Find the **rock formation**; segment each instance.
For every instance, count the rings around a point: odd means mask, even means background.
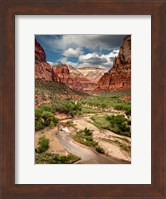
[[[118,55],[114,62],[113,67],[106,73],[102,76],[98,82],[99,84],[97,88],[97,90],[121,90],[129,88],[131,88],[131,36],[126,36],[121,47]]]
[[[84,76],[84,75],[75,68],[74,67],[63,64],[59,64],[54,66],[53,65],[53,70],[52,75],[53,81],[55,81],[67,84],[69,87],[78,90],[94,90],[94,89],[96,86],[96,84],[85,77]]]
[[[46,61],[46,55],[44,50],[41,46],[37,40],[35,40],[35,78],[38,79],[43,79],[49,81],[53,80],[52,79],[52,68]]]
[[[46,55],[44,50],[37,40],[35,40],[35,79],[42,79],[48,81],[54,81],[64,83],[73,89],[85,91],[102,90],[119,90],[126,89],[131,87],[131,36],[126,36],[124,40],[119,52],[118,56],[115,60],[112,68],[107,72],[105,68],[89,67],[81,67],[77,69],[73,67],[64,64],[60,64],[53,66],[47,63],[46,59]]]
[[[106,74],[107,70],[105,68],[101,68],[95,67],[91,66],[93,67],[79,67],[78,70],[80,72],[88,79],[91,81],[95,82],[96,84],[105,72]]]
[[[96,84],[88,79],[80,72],[75,68],[74,67],[63,64],[52,66],[46,62],[46,55],[44,50],[37,40],[35,40],[35,79],[42,79],[46,81],[53,81],[61,83],[65,83],[67,85],[71,88],[78,90],[88,91],[89,90],[93,90],[96,88]]]

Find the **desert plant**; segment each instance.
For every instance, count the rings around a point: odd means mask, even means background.
[[[100,153],[103,153],[104,155],[105,152],[103,148],[99,146],[96,146],[96,151]]]
[[[37,150],[39,153],[42,153],[48,150],[49,146],[49,139],[48,139],[44,136],[43,136],[39,138],[39,143],[38,141],[39,146]]]

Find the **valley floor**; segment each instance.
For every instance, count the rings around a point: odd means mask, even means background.
[[[58,114],[54,115],[58,118],[61,118],[57,126],[53,128],[47,127],[44,130],[36,131],[35,136],[35,147],[38,147],[39,138],[44,135],[50,140],[48,152],[57,154],[65,156],[71,153],[81,158],[81,159],[75,162],[81,164],[119,164],[130,163],[131,159],[130,151],[131,143],[131,138],[122,135],[118,135],[114,133],[109,130],[104,129],[100,129],[93,124],[92,117],[95,116],[109,115],[113,113],[107,112],[99,112],[97,113],[93,113],[80,115],[73,118],[68,118],[68,116],[64,114]],[[84,145],[78,142],[73,139],[76,134],[79,130],[83,130],[85,127],[93,131],[93,138],[104,151],[104,154],[98,153],[93,147]],[[121,112],[116,111],[116,115],[117,114]],[[115,110],[114,113],[115,115]]]
[[[50,98],[43,104],[38,105],[35,110],[35,162],[38,164],[72,164],[70,163],[79,164],[127,164],[131,163],[131,100],[130,98],[131,94],[130,90],[114,92],[95,93],[91,93],[87,95],[79,95],[79,99],[72,96],[66,96],[66,98],[54,94],[55,85],[47,85],[47,89],[45,85],[43,86],[37,86],[35,90],[38,90],[36,98],[38,100],[40,95],[40,99],[46,99],[46,93]],[[66,92],[70,92],[67,89]]]

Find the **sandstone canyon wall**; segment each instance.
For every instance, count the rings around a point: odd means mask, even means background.
[[[84,76],[83,74],[76,69],[74,67],[63,64],[61,64],[53,66],[53,80],[59,82],[67,84],[69,87],[78,90],[82,90],[86,91],[90,90],[94,90],[96,86],[96,84],[85,77]]]
[[[126,36],[121,47],[118,55],[114,62],[113,67],[106,73],[102,76],[98,82],[97,90],[121,90],[131,88],[131,36]]]
[[[96,87],[96,83],[88,79],[80,72],[76,69],[74,67],[63,64],[52,66],[46,62],[46,55],[44,50],[40,44],[36,39],[35,42],[35,79],[41,79],[47,81],[53,81],[66,84],[71,88],[78,90],[88,91],[90,90],[94,90]]]
[[[76,69],[74,67],[63,64],[52,66],[47,63],[46,59],[46,55],[44,50],[37,40],[35,40],[35,79],[42,79],[48,81],[53,81],[57,82],[64,83],[73,89],[85,91],[102,90],[121,90],[126,89],[131,87],[131,36],[126,36],[124,40],[119,52],[118,56],[115,60],[112,68],[108,71],[107,73],[105,69],[101,68],[84,67]]]
[[[52,69],[50,65],[46,62],[46,55],[44,50],[37,40],[35,40],[35,78],[37,79],[41,79],[49,81],[52,81]]]
[[[79,67],[77,70],[83,74],[84,76],[85,77],[91,81],[95,82],[96,83],[98,82],[100,78],[104,75],[105,72],[106,74],[107,70],[103,67],[104,68],[100,68],[92,66],[93,67]]]

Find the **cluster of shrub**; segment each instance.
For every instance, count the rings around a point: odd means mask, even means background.
[[[58,118],[55,117],[54,114],[49,111],[46,110],[42,107],[38,108],[36,108],[35,111],[35,130],[39,130],[49,126],[49,127],[53,127],[57,125],[56,124],[58,123]]]
[[[80,143],[85,145],[94,147],[95,148],[97,152],[101,153],[105,153],[103,148],[98,145],[98,142],[94,141],[93,138],[93,131],[89,129],[87,127],[83,130],[78,131],[74,137],[75,141],[79,142]]]
[[[79,160],[80,160],[80,158],[72,154],[70,154],[66,156],[61,156],[58,154],[51,153],[47,152],[47,151],[49,147],[49,142],[51,141],[44,136],[43,136],[39,138],[39,142],[38,143],[39,147],[36,149],[35,150],[35,160],[36,164],[70,164],[75,162]]]
[[[35,109],[35,130],[39,130],[49,126],[52,127],[56,126],[56,125],[58,122],[58,117],[57,119],[54,115],[55,112],[64,113],[69,115],[73,117],[81,111],[81,107],[80,104],[75,102],[71,99],[66,99],[64,100],[57,100],[50,105],[42,105],[38,108]]]
[[[110,123],[110,130],[111,130],[116,133],[119,134],[129,136],[131,136],[131,131],[130,124],[131,126],[131,121],[125,118],[124,115],[109,115],[111,116],[107,116],[106,118]]]
[[[131,116],[131,102],[129,101],[122,101],[121,99],[122,95],[118,93],[119,94],[114,93],[116,94],[105,94],[97,96],[91,96],[86,98],[82,98],[80,102],[80,103],[84,105],[88,105],[92,107],[94,106],[96,107],[103,108],[107,108],[114,107],[115,109],[125,111],[125,113],[127,116]]]
[[[46,152],[44,153],[40,153],[42,154],[36,153],[35,160],[36,160],[36,164],[71,164],[79,160],[80,160],[80,158],[72,154],[70,154],[66,156],[62,156],[58,154],[50,153]]]
[[[54,112],[58,112],[67,114],[73,117],[81,111],[81,105],[78,103],[74,101],[70,98],[66,98],[68,99],[60,100],[55,100],[57,101],[53,102],[52,107],[52,111]]]
[[[95,125],[99,128],[101,128],[113,131],[113,132],[118,134],[123,135],[130,137],[131,137],[131,129],[130,124],[131,126],[131,120],[129,120],[123,115],[111,115],[107,116],[102,116],[96,117],[92,117],[92,119]]]
[[[118,110],[122,110],[126,112],[124,113],[128,116],[131,116],[131,104],[125,103],[120,104],[120,103],[114,106],[114,108]]]

